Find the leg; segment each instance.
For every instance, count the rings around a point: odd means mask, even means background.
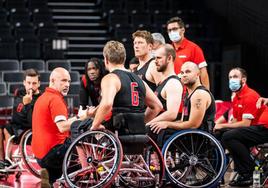
[[[4,130],[5,140],[5,144],[7,148],[8,139],[9,140],[11,136],[11,135],[9,131],[10,130],[5,128]],[[7,149],[7,154],[8,158],[12,160],[11,158],[12,156],[11,155],[13,144],[11,140],[9,143],[8,151]]]
[[[244,128],[239,128],[228,131],[227,132],[223,134],[222,140],[223,144],[230,152],[234,159],[234,162],[236,166],[237,170],[240,174],[248,173],[250,174],[253,172],[255,164],[253,160],[250,155],[250,151],[249,148],[251,147],[268,141],[267,134],[268,136],[268,129],[261,127],[254,126],[250,127]]]
[[[64,143],[65,144],[58,145],[53,148],[48,152],[46,156],[41,159],[37,159],[37,161],[42,168],[46,168],[49,174],[49,180],[50,184],[53,184],[57,179],[61,177],[62,173],[62,166],[64,157],[67,150],[71,143],[69,139],[66,139]]]
[[[5,141],[4,136],[4,129],[2,128],[0,128],[0,160],[2,160],[3,161],[5,157],[4,146],[4,139]]]

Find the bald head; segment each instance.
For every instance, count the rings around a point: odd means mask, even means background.
[[[49,88],[50,87],[60,92],[64,96],[66,96],[68,93],[71,80],[69,72],[65,69],[61,67],[57,67],[59,68],[55,68],[51,73],[50,78]]]
[[[182,70],[188,69],[197,73],[201,72],[200,71],[198,65],[190,61],[185,62],[182,66],[181,69]]]
[[[197,83],[198,84],[200,83],[199,76],[200,76],[200,72],[199,68],[195,63],[188,61],[183,64],[181,68],[181,80],[183,84],[190,87]]]

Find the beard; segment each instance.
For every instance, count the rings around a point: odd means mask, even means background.
[[[183,82],[183,86],[184,85],[187,87],[192,87],[196,82],[196,80],[189,80],[185,82]]]

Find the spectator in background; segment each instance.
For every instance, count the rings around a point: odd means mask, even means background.
[[[135,57],[137,57],[139,61],[139,64],[137,69],[134,73],[138,75],[141,79],[145,81],[152,90],[155,91],[156,87],[156,85],[160,82],[161,78],[161,74],[157,72],[154,58],[153,58],[151,53],[154,40],[150,32],[143,30],[141,31],[139,30],[132,34],[134,49]]]
[[[101,59],[95,58],[91,58],[85,65],[85,74],[82,76],[81,81],[81,85],[79,94],[80,104],[81,105],[83,110],[89,105],[90,106],[98,106],[99,103],[101,98],[100,92],[100,87],[101,79],[105,76],[106,72],[104,65],[104,64]]]
[[[166,44],[165,39],[161,33],[152,33],[153,41],[154,39],[153,44],[153,48],[152,46],[153,50],[157,50],[160,46],[165,44],[165,42]]]
[[[207,64],[202,50],[198,45],[187,39],[184,35],[185,31],[185,27],[184,23],[182,19],[178,17],[173,17],[167,21],[167,31],[170,39],[176,51],[176,58],[174,64],[175,73],[178,74],[181,72],[181,67],[183,63],[189,61],[193,62],[198,65],[198,66],[200,70],[200,77],[202,85],[203,85],[208,89],[210,88],[209,81],[209,79],[207,71]]]
[[[24,87],[20,88],[15,91],[15,95],[12,118],[10,124],[6,125],[4,130],[5,142],[6,144],[11,135],[15,135],[18,137],[21,133],[28,129],[32,129],[32,113],[34,105],[37,99],[41,94],[40,89],[39,91],[40,83],[40,76],[37,70],[33,69],[28,69],[24,71],[24,76],[23,83]],[[0,154],[0,168],[4,168],[6,166],[10,165],[10,162],[4,159],[5,156],[3,151]],[[10,149],[7,154],[11,159],[11,155],[12,143],[10,143]],[[4,143],[4,139],[2,139],[1,141],[0,139],[0,143],[3,147]]]
[[[230,186],[248,186],[252,184],[252,174],[254,170],[255,164],[250,154],[250,147],[267,142],[268,142],[268,107],[264,106],[257,110],[256,103],[260,96],[257,92],[247,86],[247,74],[245,70],[241,68],[237,67],[232,69],[229,73],[229,87],[232,92],[236,92],[232,102],[233,112],[233,119],[231,122],[223,123],[219,123],[215,125],[215,130],[230,129],[222,134],[222,138],[221,141],[224,147],[228,149],[234,161],[235,169],[238,173],[238,177],[229,183]]]
[[[129,65],[129,69],[131,72],[135,72],[136,71],[139,64],[139,62],[138,58],[134,57],[130,60]]]

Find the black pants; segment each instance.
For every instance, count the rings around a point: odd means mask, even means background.
[[[43,168],[47,169],[49,174],[49,178],[50,184],[53,184],[57,179],[61,177],[62,173],[62,168],[64,157],[67,151],[67,150],[71,144],[77,137],[90,128],[92,123],[92,119],[87,119],[83,121],[77,120],[79,121],[74,121],[71,126],[71,137],[66,139],[64,143],[55,146],[41,159],[37,159],[38,164]]]
[[[175,133],[179,131],[177,130],[168,128],[166,129],[161,130],[158,134],[152,132],[149,126],[146,126],[146,131],[149,136],[153,139],[160,148],[162,148],[164,144],[170,137],[171,136]]]
[[[242,128],[237,128],[224,132],[221,140],[225,148],[227,148],[232,156],[234,161],[235,167],[238,173],[241,174],[251,174],[254,170],[255,164],[251,156],[250,155],[250,147],[251,147],[268,142],[268,129],[260,125],[261,126],[253,126]]]
[[[49,180],[50,184],[53,184],[57,179],[61,177],[62,173],[62,166],[65,154],[66,153],[68,148],[71,144],[71,141],[68,137],[63,144],[60,144],[55,146],[41,159],[37,159],[38,164],[43,168],[46,168],[49,174]]]

